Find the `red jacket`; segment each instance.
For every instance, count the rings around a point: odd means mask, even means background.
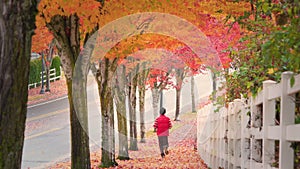
[[[155,121],[154,125],[152,126],[158,130],[156,131],[158,136],[169,136],[169,130],[172,126],[170,119],[164,115],[160,115]]]

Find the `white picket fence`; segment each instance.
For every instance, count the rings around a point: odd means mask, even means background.
[[[300,142],[300,124],[295,124],[295,93],[300,92],[300,75],[295,76],[295,83],[291,88],[290,81],[293,72],[283,72],[280,84],[273,81],[265,81],[263,84],[263,90],[254,98],[248,99],[238,99],[229,104],[228,108],[221,109],[220,112],[215,113],[211,104],[199,110],[197,115],[198,125],[197,127],[198,131],[197,141],[198,151],[201,157],[210,168],[215,169],[221,168],[228,169],[238,168],[245,169],[275,169],[275,141],[279,142],[279,164],[277,167],[280,169],[294,169],[294,152],[291,147],[291,142]],[[276,104],[280,104],[280,121],[278,122],[275,116],[276,108]]]
[[[54,81],[61,78],[61,75],[57,76],[56,75],[56,69],[54,68],[49,70],[51,71],[49,72],[50,74],[49,73],[50,78],[49,80],[51,81],[49,82]],[[28,90],[31,88],[35,88],[42,83],[42,79],[40,82],[34,83],[28,85]],[[43,80],[45,84],[46,81],[46,71],[43,71]],[[42,78],[42,72],[40,72],[41,80]]]

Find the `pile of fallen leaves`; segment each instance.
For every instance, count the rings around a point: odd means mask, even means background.
[[[202,161],[197,153],[194,148],[194,140],[192,139],[186,139],[184,140],[183,140],[174,147],[170,148],[170,153],[164,158],[162,159],[157,153],[156,156],[155,156],[143,158],[138,158],[127,161],[118,161],[119,165],[119,166],[114,168],[135,168],[140,169],[138,168],[145,169],[159,168],[170,169],[205,169],[207,168],[203,161]],[[94,168],[97,168],[98,163],[97,165],[93,165]]]
[[[200,157],[196,149],[196,114],[190,113],[182,115],[182,121],[173,122],[173,129],[170,134],[169,141],[170,146],[169,149],[169,154],[165,158],[161,158],[160,156],[157,138],[154,134],[149,135],[146,139],[146,143],[138,143],[139,151],[130,151],[129,153],[131,159],[125,161],[117,160],[118,166],[116,167],[111,167],[110,169],[124,168],[137,169],[153,169],[157,168],[166,169],[207,169],[206,165]],[[98,169],[101,163],[101,153],[99,149],[91,154],[91,165],[93,169]],[[49,168],[53,169],[69,169],[71,165],[70,161],[59,163]]]

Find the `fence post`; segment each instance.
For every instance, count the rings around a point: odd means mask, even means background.
[[[250,140],[249,131],[250,125],[248,125],[249,119],[250,121],[248,113],[250,111],[249,108],[249,104],[245,103],[245,100],[243,100],[243,107],[241,113],[241,168],[243,169],[248,168],[246,169],[250,168],[250,162],[249,164],[250,158]]]
[[[209,143],[208,141],[209,147],[208,151],[209,157],[210,165],[213,169],[214,166],[213,155],[214,152],[213,151],[214,148],[213,143],[213,137],[214,133],[211,133],[207,135],[211,135],[209,137]],[[214,108],[213,108],[209,110],[209,114],[207,115],[209,115],[208,120],[209,118],[209,124],[213,124],[214,120],[212,116],[211,111],[213,111]],[[209,125],[208,131],[212,132],[214,131],[212,126],[214,125]]]
[[[226,116],[224,116],[228,113],[226,113],[227,109],[226,108],[222,108],[220,116],[220,124],[221,124],[219,128],[220,130],[219,136],[220,146],[219,156],[220,158],[220,167],[224,167],[223,168],[226,166],[225,157],[226,150],[225,146],[226,142],[225,143],[226,131]]]
[[[228,107],[225,114],[225,137],[224,135],[225,139],[224,137],[225,143],[225,153],[224,158],[225,156],[224,160],[225,158],[225,165],[228,169],[229,167],[229,163],[230,165],[229,159],[230,161],[229,154],[230,156],[229,149],[229,116],[230,112],[229,107]]]
[[[212,150],[211,148],[212,152],[211,150],[212,154],[212,168],[217,168],[218,165],[217,160],[217,151],[218,153],[217,141],[216,137],[218,128],[220,126],[217,126],[217,121],[216,117],[217,113],[213,113],[212,116],[213,121],[212,124],[213,124],[212,127],[213,125],[212,141]]]
[[[249,163],[250,168],[254,168],[253,163],[253,150],[254,140],[252,134],[252,129],[254,126],[254,124],[255,118],[253,118],[257,110],[256,105],[254,103],[254,98],[252,97],[250,97],[250,159],[249,161],[250,165]]]
[[[236,99],[233,101],[234,105],[234,113],[233,117],[234,127],[233,150],[234,154],[233,159],[234,157],[234,168],[240,168],[241,158],[241,131],[240,133],[241,127],[241,113],[243,104],[241,100],[242,99]]]
[[[234,139],[235,125],[235,117],[234,106],[234,102],[230,102],[228,108],[228,140],[228,169],[233,169],[235,165],[234,154]]]
[[[294,158],[293,149],[290,147],[291,143],[286,140],[286,126],[292,124],[294,124],[295,118],[295,104],[291,98],[288,94],[288,85],[290,85],[290,79],[293,74],[293,72],[283,72],[281,76],[281,94],[280,115],[280,144],[279,165],[279,169],[293,169],[294,167]]]
[[[257,139],[258,130],[262,125],[262,120],[261,122],[262,116],[262,111],[260,107],[260,105],[256,105],[256,102],[254,98],[252,96],[251,99],[251,108],[250,106],[251,112],[251,131],[250,150],[251,148],[250,157],[250,168],[258,168],[258,164],[262,162],[261,153],[261,148],[262,146],[260,140],[262,140],[258,137]],[[256,96],[259,97],[261,96]]]
[[[274,161],[275,157],[275,144],[274,140],[268,140],[268,126],[274,125],[275,123],[274,118],[275,120],[275,100],[268,100],[269,94],[268,86],[270,86],[277,83],[274,81],[268,80],[263,82],[263,123],[262,127],[263,133],[263,145],[262,160],[264,169],[267,169],[270,165],[273,159]]]
[[[290,147],[291,143],[286,140],[286,126],[295,123],[295,104],[288,94],[287,91],[290,80],[290,79],[293,74],[293,72],[283,72],[281,75],[281,87],[282,87],[281,91],[280,116],[280,129],[279,158],[279,169],[293,169],[294,167],[294,152],[292,148]]]

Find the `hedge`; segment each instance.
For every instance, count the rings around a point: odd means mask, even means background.
[[[40,82],[41,80],[40,72],[42,71],[42,60],[40,59],[35,59],[30,61],[30,65],[29,80],[29,84],[36,83]],[[57,56],[53,58],[52,63],[50,69],[56,68],[56,76],[60,76],[61,72],[60,69],[61,61],[60,63],[60,58]]]
[[[51,67],[50,68],[50,69],[55,68],[56,70],[56,76],[60,76],[61,74],[61,70],[60,72],[61,66],[61,62],[59,57],[57,56],[53,58]]]
[[[29,84],[36,83],[41,81],[40,73],[42,70],[41,63],[41,59],[33,59],[35,60],[31,60],[30,63],[29,81]]]

